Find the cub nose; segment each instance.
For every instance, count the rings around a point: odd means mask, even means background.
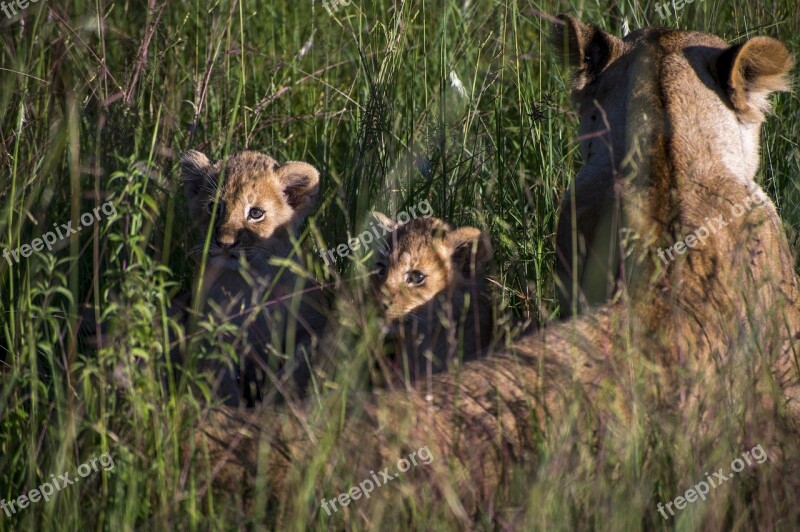
[[[215,240],[217,245],[224,250],[228,250],[235,247],[239,245],[239,241],[236,237],[228,236],[217,236]]]

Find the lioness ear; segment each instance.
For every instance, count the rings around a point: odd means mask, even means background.
[[[184,193],[187,200],[191,201],[201,192],[203,184],[208,180],[212,173],[213,164],[204,153],[194,150],[190,150],[183,155],[180,161],[182,173],[182,179],[184,187]]]
[[[769,112],[771,108],[767,97],[774,92],[788,90],[790,85],[788,74],[793,65],[793,59],[784,44],[777,40],[767,37],[755,37],[742,44],[733,46],[724,51],[717,60],[717,72],[719,80],[726,89],[731,102],[736,111],[746,120],[759,122],[764,119],[764,114]]]
[[[562,14],[557,17],[559,21],[555,23],[552,36],[552,43],[560,53],[562,57],[575,72],[572,83],[575,90],[581,90],[604,69],[619,52],[622,42],[619,38],[605,32],[596,26],[584,24],[569,15]]]
[[[386,227],[389,231],[393,231],[395,229],[395,225],[391,218],[380,212],[376,211],[372,211],[371,215],[381,226]]]
[[[319,173],[312,165],[302,162],[289,162],[277,168],[276,173],[283,187],[283,192],[290,206],[296,211],[300,213],[305,213],[312,205],[316,199],[319,188]]]
[[[465,278],[472,278],[474,273],[475,278],[483,276],[492,258],[492,248],[490,239],[486,234],[474,227],[462,227],[447,234],[445,241],[452,251],[452,261]]]

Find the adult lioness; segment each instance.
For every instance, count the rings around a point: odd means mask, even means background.
[[[212,162],[201,152],[189,151],[181,160],[184,188],[192,221],[204,236],[213,220],[207,263],[202,276],[197,279],[195,308],[205,312],[211,312],[217,321],[233,323],[238,330],[233,345],[240,358],[233,366],[212,366],[219,374],[218,394],[235,407],[243,395],[251,405],[259,391],[251,392],[250,385],[255,384],[256,362],[272,353],[292,359],[299,346],[304,348],[320,334],[325,323],[324,314],[325,303],[318,288],[307,280],[298,276],[287,260],[299,266],[296,244],[297,231],[317,196],[319,175],[315,167],[303,162],[278,163],[273,158],[257,152],[247,151],[234,154],[224,161]]]
[[[455,515],[469,516],[474,502],[490,500],[509,479],[510,465],[536,461],[541,428],[555,435],[571,434],[576,418],[595,449],[616,434],[641,433],[643,425],[658,425],[664,438],[684,438],[701,459],[698,469],[719,462],[710,452],[724,430],[737,431],[734,440],[774,438],[782,411],[789,421],[798,419],[798,370],[793,357],[800,326],[793,261],[774,206],[753,181],[758,129],[769,93],[784,89],[792,60],[783,44],[761,36],[734,47],[712,35],[663,29],[641,29],[621,39],[562,15],[555,38],[576,71],[575,92],[584,133],[581,143],[593,178],[619,187],[621,226],[625,231],[623,296],[584,315],[518,340],[510,350],[465,364],[461,371],[433,376],[428,397],[396,392],[361,403],[367,415],[352,418],[342,431],[338,445],[349,460],[338,467],[354,474],[342,478],[369,478],[368,468],[391,463],[407,449],[424,441],[445,473],[431,473],[419,486],[437,486]],[[245,417],[223,409],[201,430],[197,441],[212,450],[212,465],[226,458],[235,439],[238,449],[220,481],[233,486],[255,470],[247,465],[258,463],[279,498],[294,469],[302,469],[320,449],[294,416],[279,424],[263,413]],[[644,523],[660,522],[654,500],[657,488],[639,472],[661,448],[636,449],[636,494],[625,502],[636,508]],[[756,494],[748,493],[741,519],[752,519],[762,494],[785,502],[791,491],[772,490],[762,481]],[[693,514],[716,528],[742,520],[727,514],[727,506],[706,504],[704,514]],[[688,236],[719,216],[721,222],[702,244],[688,245]],[[658,249],[676,249],[676,259],[665,264],[658,255]],[[592,123],[608,123],[610,144],[595,141],[605,131]],[[399,490],[386,489],[372,496],[400,497]],[[272,448],[267,465],[257,459],[265,447]],[[783,517],[766,513],[762,527]],[[776,467],[763,473],[773,479],[780,474]],[[281,508],[294,508],[295,500]]]
[[[386,237],[386,247],[377,252],[372,279],[372,289],[384,316],[400,370],[407,368],[409,377],[415,380],[429,369],[439,371],[456,361],[474,358],[487,348],[491,340],[493,323],[491,303],[484,278],[492,253],[489,237],[474,227],[453,228],[444,221],[429,217],[412,219],[406,223],[396,223],[381,213],[373,213],[376,219],[392,231]]]
[[[652,162],[647,151],[652,149],[652,128],[647,124],[635,124],[637,120],[660,119],[661,107],[647,108],[653,101],[641,90],[659,88],[642,83],[628,92],[615,86],[626,81],[620,74],[623,68],[651,71],[661,82],[661,88],[670,92],[670,111],[676,115],[666,126],[682,125],[666,148],[680,151],[674,156],[684,165],[695,165],[693,171],[702,176],[713,174],[720,168],[752,186],[759,159],[760,127],[770,106],[767,97],[770,93],[788,89],[787,73],[793,61],[784,48],[767,38],[758,38],[731,48],[713,64],[701,65],[720,43],[719,39],[696,37],[697,43],[686,47],[685,60],[694,69],[688,76],[674,71],[678,68],[671,60],[662,67],[639,61],[629,65],[614,61],[624,56],[632,41],[611,38],[590,28],[570,33],[565,51],[576,70],[573,80],[573,101],[580,118],[581,153],[584,163],[562,201],[556,236],[557,270],[562,316],[586,305],[603,303],[619,288],[618,281],[624,274],[620,260],[622,213],[620,206],[620,186],[635,175],[647,175]],[[699,89],[698,82],[718,96],[707,105],[693,98]],[[684,131],[708,134],[714,141],[714,148],[695,142],[691,134]],[[659,214],[669,217],[672,202],[664,202]],[[668,82],[661,74],[664,68],[671,68],[672,77]],[[660,45],[643,42],[658,52]],[[695,194],[696,202],[702,201],[703,194]],[[584,57],[577,56],[582,51],[591,55]]]

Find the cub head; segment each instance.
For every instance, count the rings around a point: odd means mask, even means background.
[[[313,166],[303,162],[290,162],[280,164],[267,155],[252,151],[245,151],[231,155],[227,160],[213,162],[200,152],[191,150],[182,157],[181,162],[184,190],[192,220],[201,231],[207,231],[213,213],[214,224],[209,252],[210,259],[224,262],[232,267],[238,266],[240,256],[249,260],[264,259],[286,246],[305,218],[318,193],[319,173]]]
[[[492,254],[490,239],[478,229],[469,227],[455,229],[441,220],[432,217],[413,219],[403,224],[394,224],[391,219],[380,213],[372,213],[378,222],[392,231],[386,238],[387,245],[377,253],[372,278],[372,288],[386,319],[392,321],[407,319],[420,313],[421,309],[431,305],[439,306],[449,301],[456,307],[465,294],[473,288],[481,286]]]

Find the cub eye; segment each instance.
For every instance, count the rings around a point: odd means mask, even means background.
[[[252,207],[249,211],[247,216],[249,220],[258,221],[264,218],[265,214],[263,210],[256,207]]]
[[[410,286],[417,286],[422,285],[425,281],[427,276],[419,270],[413,270],[406,273],[405,280],[406,284]]]
[[[377,262],[375,265],[375,270],[373,270],[373,273],[379,277],[383,277],[386,275],[387,271],[387,267],[385,263],[381,262]]]

